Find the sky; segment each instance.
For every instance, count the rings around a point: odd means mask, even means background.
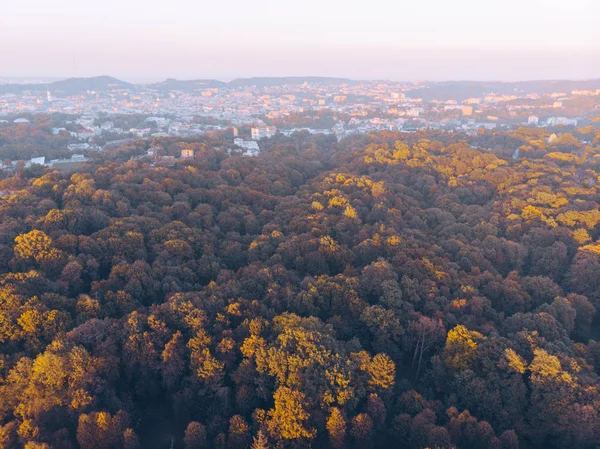
[[[488,80],[577,79],[600,78],[600,0],[422,0],[407,2],[398,0],[306,0],[291,2],[283,0],[24,0],[0,0],[0,77],[60,77],[109,75],[133,82],[154,81],[167,78],[190,79],[212,78],[224,80],[254,76],[334,76],[358,79],[429,80]]]

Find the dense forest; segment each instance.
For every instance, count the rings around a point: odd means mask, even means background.
[[[544,129],[481,132],[476,136],[426,131],[411,133],[384,132],[342,140],[305,133],[265,140],[259,157],[244,157],[223,151],[231,137],[226,133],[205,135],[195,140],[160,139],[128,142],[123,147],[98,153],[75,174],[32,166],[0,181],[0,448],[54,449],[167,448],[493,448],[596,448],[600,439],[600,336],[596,312],[600,305],[600,129],[591,127],[551,133]],[[150,145],[176,156],[184,147],[195,150],[195,158],[167,164],[143,156]]]

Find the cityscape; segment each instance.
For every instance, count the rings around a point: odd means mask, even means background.
[[[383,130],[409,132],[420,130],[441,130],[473,136],[480,130],[506,130],[521,127],[583,127],[592,123],[589,114],[600,107],[600,81],[505,83],[440,83],[424,82],[360,81],[330,78],[273,78],[241,79],[228,83],[211,80],[195,81],[178,81],[173,79],[149,85],[135,85],[109,77],[70,79],[45,83],[15,84],[6,79],[0,86],[0,127],[17,124],[28,125],[31,116],[37,114],[63,115],[63,126],[52,127],[52,134],[69,133],[67,149],[75,154],[73,158],[43,162],[47,165],[73,167],[72,162],[85,161],[83,153],[101,150],[106,146],[132,139],[176,137],[190,137],[212,131],[231,129],[236,137],[232,145],[249,155],[256,155],[260,150],[260,141],[279,134],[288,135],[302,131],[314,134],[334,135],[338,141],[356,134],[362,135]],[[115,124],[114,117],[125,115],[138,117],[134,127],[124,127]],[[42,162],[37,154],[29,163]],[[9,170],[15,160],[3,166]]]

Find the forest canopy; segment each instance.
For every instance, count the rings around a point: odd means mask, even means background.
[[[596,313],[600,305],[600,130],[590,127],[560,134],[550,145],[546,130],[485,131],[475,136],[429,131],[413,133],[384,132],[337,141],[334,137],[301,133],[265,140],[257,158],[226,153],[229,136],[216,133],[194,139],[136,140],[95,155],[75,173],[24,167],[0,183],[0,448],[217,448],[356,447],[443,448],[596,447],[600,439],[600,345]],[[163,155],[178,155],[182,149],[193,149],[195,157],[166,164],[144,156],[150,145]]]

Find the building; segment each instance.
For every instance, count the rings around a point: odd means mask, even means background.
[[[82,164],[88,160],[87,158],[80,154],[73,154],[70,159],[66,159],[54,160],[50,161],[47,165],[57,169],[62,170],[69,171],[78,169]]]
[[[574,90],[570,93],[573,95],[584,96],[595,96],[600,95],[600,89],[596,89],[595,91],[591,90]]]
[[[150,135],[151,131],[152,131],[151,128],[146,128],[140,129],[132,128],[128,131],[132,134],[137,137],[142,138],[147,136]]]
[[[419,115],[425,110],[422,108],[411,108],[405,112],[406,115],[410,117],[419,117]]]
[[[181,152],[181,158],[184,159],[190,159],[194,157],[194,151],[190,149],[182,149]]]
[[[529,116],[528,121],[528,125],[537,126],[538,126],[539,122],[539,117],[532,115],[533,116]]]
[[[557,125],[572,126],[577,126],[578,120],[576,119],[571,119],[564,117],[558,117],[556,123]]]
[[[89,144],[87,143],[81,143],[79,144],[69,144],[67,147],[69,151],[83,151],[88,150],[91,148]]]
[[[444,106],[444,110],[459,110],[461,111],[463,116],[471,116],[473,112],[473,106],[469,105],[448,104]]]
[[[259,126],[251,128],[251,134],[253,140],[260,140],[264,138],[268,138],[273,137],[276,133],[276,128],[274,127],[268,126],[264,124],[259,125]]]
[[[244,149],[244,155],[254,156],[258,155],[258,154],[260,150],[257,142],[252,140],[250,141],[246,141],[240,138],[236,138],[235,140],[234,138],[234,144]]]
[[[576,119],[570,119],[566,117],[549,117],[546,121],[546,126],[554,126],[558,125],[569,126],[577,126],[578,120]]]
[[[484,99],[486,103],[491,103],[506,102],[516,100],[518,99],[518,97],[514,95],[503,95],[489,94],[491,95],[486,95]]]
[[[43,166],[45,165],[45,157],[34,157],[36,158],[31,158],[31,160],[24,166],[29,167],[30,167],[35,164]]]

